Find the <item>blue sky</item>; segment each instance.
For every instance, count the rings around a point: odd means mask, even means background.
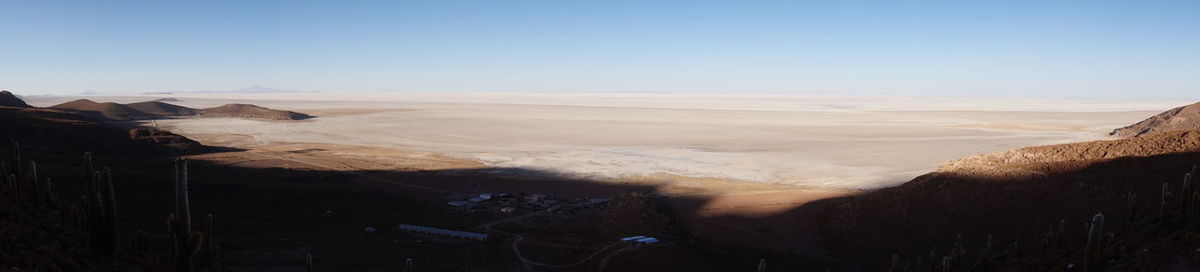
[[[1076,97],[1200,98],[1200,73],[1200,1],[825,1],[252,1],[0,1],[0,88],[29,93],[75,93],[85,91],[137,92],[175,90],[227,90],[258,84],[287,89],[334,91],[404,91],[613,92],[977,95]]]

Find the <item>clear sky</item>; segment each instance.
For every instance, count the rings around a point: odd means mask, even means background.
[[[400,1],[22,1],[0,0],[0,88],[29,93],[75,93],[84,91],[137,92],[173,90],[227,90],[258,84],[285,89],[336,91],[658,92],[832,94],[928,94],[1084,97],[1200,98],[1200,1],[828,1]]]

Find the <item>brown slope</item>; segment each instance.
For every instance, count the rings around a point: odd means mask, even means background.
[[[125,104],[125,106],[138,111],[159,116],[188,116],[197,115],[199,112],[194,109],[177,105],[156,101],[147,101],[143,102]]]
[[[15,95],[8,91],[0,91],[0,106],[7,107],[30,108],[32,107],[19,98],[15,96]]]
[[[172,153],[197,151],[202,148],[199,143],[182,136],[155,130],[151,132],[144,128],[129,129],[105,123],[93,117],[71,110],[0,107],[0,124],[4,124],[4,129],[0,129],[0,139],[14,139],[31,148],[60,152],[73,152],[93,151],[105,154],[123,154]]]
[[[1135,137],[1148,134],[1178,130],[1200,129],[1200,103],[1195,103],[1189,105],[1178,107],[1156,115],[1134,124],[1121,128],[1116,129],[1110,133],[1110,135],[1122,137]]]
[[[80,99],[52,106],[50,108],[70,110],[77,111],[97,118],[101,118],[111,120],[141,120],[158,118],[159,116],[147,113],[141,112],[127,106],[112,102],[99,103],[86,99]]]
[[[213,108],[201,109],[200,114],[204,116],[213,117],[230,117],[258,119],[277,120],[299,120],[308,119],[314,117],[309,115],[290,111],[276,110],[249,104],[228,104]]]
[[[1107,255],[1115,260],[1111,267],[1142,267],[1160,271],[1168,266],[1193,271],[1200,268],[1200,262],[1195,259],[1176,260],[1176,256],[1189,256],[1200,241],[1196,236],[1177,237],[1184,232],[1181,222],[1161,220],[1161,192],[1164,182],[1178,195],[1184,174],[1200,159],[1200,130],[1161,133],[1132,138],[1024,148],[958,160],[902,185],[863,194],[826,211],[824,229],[836,254],[862,264],[867,271],[886,271],[892,254],[900,254],[902,262],[927,262],[931,250],[939,259],[947,255],[959,233],[967,253],[958,268],[974,267],[976,271],[1009,270],[1047,271],[1064,269],[1068,264],[1081,265],[1081,250],[1086,242],[1086,232],[1080,226],[1098,211],[1106,215],[1106,229],[1115,237],[1105,246],[1128,249],[1128,256]],[[993,253],[997,255],[1017,242],[1015,250],[1003,257],[1006,262],[975,266],[989,236],[993,237]],[[1044,233],[1050,225],[1057,226],[1062,219],[1067,223],[1059,245],[1043,252]],[[1175,201],[1168,201],[1172,210],[1179,206]],[[1132,202],[1125,196],[1135,194]]]

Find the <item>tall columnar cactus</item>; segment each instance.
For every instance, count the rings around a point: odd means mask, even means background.
[[[1191,231],[1200,233],[1200,191],[1196,191],[1192,193],[1190,204],[1191,203],[1192,207],[1188,210],[1192,213],[1189,214],[1187,222],[1191,230]]]
[[[928,258],[929,266],[928,265],[929,269],[930,272],[935,272],[936,270],[937,264],[936,251],[936,247],[929,252]]]
[[[888,272],[899,272],[899,264],[900,258],[899,254],[893,254],[891,257],[891,264],[890,264]],[[758,272],[764,272],[765,270],[765,260],[760,260],[760,264]]]
[[[139,229],[134,237],[131,238],[131,251],[136,255],[141,255],[145,254],[149,252],[149,244],[147,235],[144,230]]]
[[[1161,189],[1160,215],[1162,220],[1165,221],[1168,219],[1169,213],[1169,203],[1171,195],[1169,183],[1164,182]]]
[[[12,165],[11,169],[9,170],[9,174],[19,178],[23,177],[21,174],[21,166],[20,145],[18,141],[12,139],[11,144],[11,150],[10,165]]]
[[[58,209],[58,201],[56,197],[53,192],[53,182],[51,178],[47,177],[45,180],[44,186],[45,201],[48,208],[54,209]]]
[[[24,177],[22,171],[21,172],[22,164],[20,154],[20,145],[18,141],[11,140],[10,161],[9,161],[12,166],[9,172],[7,185],[11,195],[14,204],[18,202],[21,195],[20,191],[21,189],[21,183]]]
[[[182,158],[177,158],[175,164],[176,173],[175,178],[176,211],[168,216],[167,223],[168,229],[173,237],[173,241],[175,261],[174,270],[178,272],[189,272],[194,270],[194,263],[196,254],[200,252],[203,246],[203,234],[197,231],[192,231],[190,213],[190,205],[188,196],[187,181],[187,164],[186,160]]]
[[[205,257],[209,262],[211,266],[217,264],[218,252],[217,246],[215,242],[215,219],[213,214],[209,213],[207,216],[207,225],[205,229],[208,231],[204,238]]]
[[[312,264],[313,264],[312,260],[312,256],[311,254],[307,254],[305,258],[306,266],[306,270],[307,272],[311,272],[313,271]]]
[[[4,182],[4,186],[9,191],[12,202],[14,206],[18,204],[19,190],[18,185],[20,184],[17,182],[18,178],[15,174],[9,174],[6,179],[6,182]]]
[[[87,215],[81,207],[77,204],[71,204],[68,208],[67,216],[70,220],[75,228],[79,229],[83,229],[88,227],[88,220]]]
[[[1180,215],[1181,221],[1186,221],[1185,219],[1189,212],[1188,208],[1191,206],[1191,196],[1195,186],[1192,173],[1188,172],[1190,173],[1185,174],[1184,181],[1180,193]]]
[[[32,199],[36,205],[41,205],[41,193],[38,187],[37,165],[35,161],[30,161],[29,164],[28,179],[27,177],[28,182],[31,186],[31,193]]]
[[[102,174],[98,171],[89,176],[93,178],[87,182],[89,190],[86,192],[85,197],[87,201],[86,207],[88,226],[87,228],[90,238],[92,250],[99,255],[106,255],[101,253],[105,248],[104,244],[105,240],[103,237],[105,232],[106,223],[103,205],[104,202],[98,188]]]
[[[1129,191],[1125,197],[1127,202],[1127,206],[1129,214],[1129,220],[1131,223],[1137,219],[1137,193],[1133,191]]]
[[[103,232],[101,237],[103,249],[99,254],[116,259],[117,255],[117,237],[118,223],[116,202],[111,170],[107,167],[103,169],[104,176],[100,187],[100,197],[102,201],[103,222]]]
[[[762,258],[760,258],[760,262],[758,264],[757,268],[757,272],[765,272],[766,270],[766,260]],[[893,257],[893,267],[894,265],[895,260]]]
[[[1104,217],[1102,213],[1098,213],[1092,217],[1092,222],[1089,229],[1087,243],[1084,252],[1084,263],[1086,271],[1102,271],[1104,266],[1103,260],[1100,255],[1103,244],[1102,238],[1103,240]]]
[[[84,169],[83,181],[85,196],[90,196],[90,192],[94,192],[94,187],[92,182],[95,180],[94,176],[95,170],[92,158],[93,157],[91,152],[84,152],[84,164],[83,171]]]
[[[993,255],[992,242],[993,238],[992,234],[989,234],[986,241],[985,246],[981,250],[979,255],[979,259],[976,266],[985,266],[989,265]]]

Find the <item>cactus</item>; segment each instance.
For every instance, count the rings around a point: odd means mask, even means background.
[[[765,272],[766,270],[766,261],[764,258],[760,258],[760,260],[757,267],[757,272]]]
[[[201,251],[203,243],[203,233],[191,229],[190,206],[188,197],[187,180],[187,164],[186,160],[182,158],[177,158],[175,164],[176,173],[175,177],[176,185],[175,191],[176,199],[176,212],[169,215],[167,221],[168,230],[173,237],[173,243],[175,260],[174,271],[181,272],[189,272],[194,270],[195,255]]]
[[[141,229],[139,229],[134,237],[131,238],[131,252],[137,255],[142,255],[149,252],[149,244],[147,235],[145,231]]]
[[[888,272],[899,272],[898,268],[899,262],[900,257],[899,254],[893,254],[891,257],[891,264],[888,270]],[[765,260],[761,260],[760,263],[759,270],[757,271],[761,272],[765,271]]]
[[[993,235],[989,234],[986,241],[985,246],[981,249],[978,262],[977,260],[977,266],[987,266],[992,258],[992,245]]]
[[[112,178],[111,169],[107,168],[103,169],[104,176],[100,188],[101,209],[104,216],[101,220],[103,225],[101,238],[103,250],[96,252],[103,256],[109,257],[115,260],[117,256],[117,233],[118,227],[117,210]]]
[[[87,218],[87,214],[83,210],[78,204],[72,204],[69,206],[67,215],[73,225],[77,229],[85,229],[88,225]]]
[[[1130,223],[1134,222],[1137,218],[1137,193],[1135,192],[1131,191],[1126,194],[1127,205],[1129,213],[1129,219]]]
[[[1169,203],[1171,196],[1169,184],[1170,183],[1164,182],[1162,186],[1161,193],[1161,203],[1160,201],[1161,218],[1164,222],[1168,219],[1169,213]]]
[[[91,181],[94,181],[94,177],[95,169],[93,163],[92,156],[92,152],[84,152],[84,170],[83,181],[85,195],[87,195],[94,191],[94,186]]]
[[[10,162],[13,168],[9,169],[9,174],[18,178],[18,179],[22,177],[21,173],[21,169],[20,146],[19,142],[15,140],[11,140],[11,153]]]
[[[7,177],[7,182],[5,182],[5,186],[10,193],[11,198],[14,206],[18,204],[19,191],[19,187],[18,189],[19,184],[17,183],[18,177],[14,174],[9,174]]]
[[[1093,217],[1089,228],[1087,242],[1084,252],[1084,261],[1085,271],[1102,271],[1104,266],[1100,254],[1101,249],[1103,246],[1102,236],[1103,238],[1104,217],[1102,213],[1097,213]]]
[[[413,270],[413,260],[410,258],[406,258],[405,263],[405,272],[412,272]]]
[[[221,267],[219,262],[220,250],[220,244],[212,245],[211,253],[212,255],[209,271],[216,272],[221,271]]]
[[[215,242],[214,243],[215,236],[215,232],[214,228],[215,220],[213,214],[209,213],[207,216],[207,224],[206,229],[208,232],[205,238],[205,243],[204,245],[207,251],[206,253],[210,259],[214,257],[213,253]]]
[[[1192,193],[1191,199],[1190,204],[1191,202],[1192,207],[1190,208],[1191,214],[1188,215],[1188,224],[1192,232],[1200,233],[1200,190]]]
[[[40,205],[41,203],[41,193],[38,187],[37,166],[36,161],[30,161],[29,164],[28,180],[31,186],[32,198],[35,204]]]
[[[934,272],[935,271],[937,266],[936,263],[936,256],[935,251],[936,253],[936,247],[935,249],[931,249],[931,250],[928,257],[929,263],[929,270],[930,272]]]
[[[1189,172],[1185,175],[1182,187],[1180,193],[1180,215],[1181,221],[1186,221],[1186,217],[1189,213],[1188,209],[1191,205],[1191,196],[1194,189],[1193,178],[1192,173]]]
[[[51,178],[47,177],[45,180],[44,189],[45,199],[47,207],[54,209],[58,209],[58,201],[56,197],[53,192],[53,182]]]
[[[312,255],[307,253],[305,259],[307,272],[311,272],[313,271],[312,266]]]

